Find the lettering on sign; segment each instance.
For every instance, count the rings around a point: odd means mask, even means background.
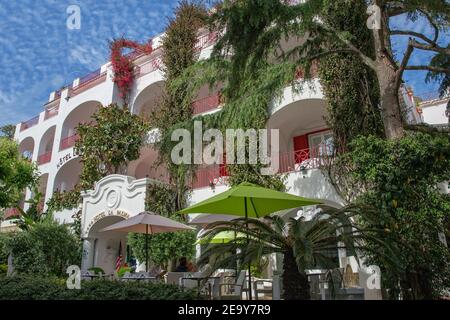
[[[94,224],[100,220],[106,217],[111,216],[117,216],[125,218],[123,219],[127,219],[131,216],[126,211],[118,209],[109,209],[111,210],[107,210],[96,215],[91,221],[86,229],[85,233],[86,237],[88,233]]]
[[[76,157],[77,156],[74,151],[72,152],[70,152],[63,156],[59,158],[59,159],[56,165],[58,170],[59,168],[70,160]]]

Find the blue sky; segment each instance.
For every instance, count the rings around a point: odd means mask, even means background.
[[[122,36],[139,41],[146,41],[153,36],[163,31],[167,22],[167,17],[171,16],[176,5],[177,0],[88,0],[76,1],[54,0],[16,0],[12,1],[0,0],[0,125],[19,122],[31,118],[40,112],[50,93],[77,78],[94,70],[107,61],[108,55],[108,40]],[[438,84],[424,84],[425,72],[407,72],[405,79],[418,93],[437,90]],[[81,30],[70,30],[66,27],[67,7],[74,4],[81,8]],[[417,31],[431,31],[422,20],[408,25]],[[429,60],[425,54],[413,54],[413,64]],[[395,48],[402,53],[406,39],[394,39]],[[404,27],[406,22],[400,19],[396,24]],[[443,41],[448,43],[450,36],[447,34]]]

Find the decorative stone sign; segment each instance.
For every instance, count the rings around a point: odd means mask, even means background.
[[[85,233],[87,234],[95,223],[104,218],[108,216],[117,216],[122,217],[125,219],[131,218],[128,212],[122,210],[118,210],[114,209],[115,210],[107,210],[96,215],[91,221],[87,227]]]
[[[112,189],[108,191],[106,198],[106,203],[109,209],[110,208],[117,208],[120,202],[121,196],[120,190]]]

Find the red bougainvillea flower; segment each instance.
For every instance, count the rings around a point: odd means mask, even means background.
[[[132,59],[141,54],[149,54],[153,51],[151,39],[148,43],[142,45],[127,39],[121,38],[115,40],[110,43],[110,59],[112,64],[114,75],[113,81],[117,85],[119,92],[119,96],[126,102],[128,102],[130,92],[134,79]],[[132,49],[131,53],[124,55],[122,50],[126,48]]]

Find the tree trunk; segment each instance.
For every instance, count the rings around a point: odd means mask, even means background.
[[[386,136],[389,139],[401,138],[404,134],[402,117],[400,107],[398,93],[398,89],[395,84],[396,80],[396,73],[385,61],[381,61],[377,69],[377,75],[379,82],[380,92],[381,114]]]
[[[286,300],[310,300],[310,288],[307,276],[305,273],[299,271],[296,261],[291,250],[287,250],[284,255],[283,262],[283,272],[282,276],[283,286],[283,291],[282,298]]]

